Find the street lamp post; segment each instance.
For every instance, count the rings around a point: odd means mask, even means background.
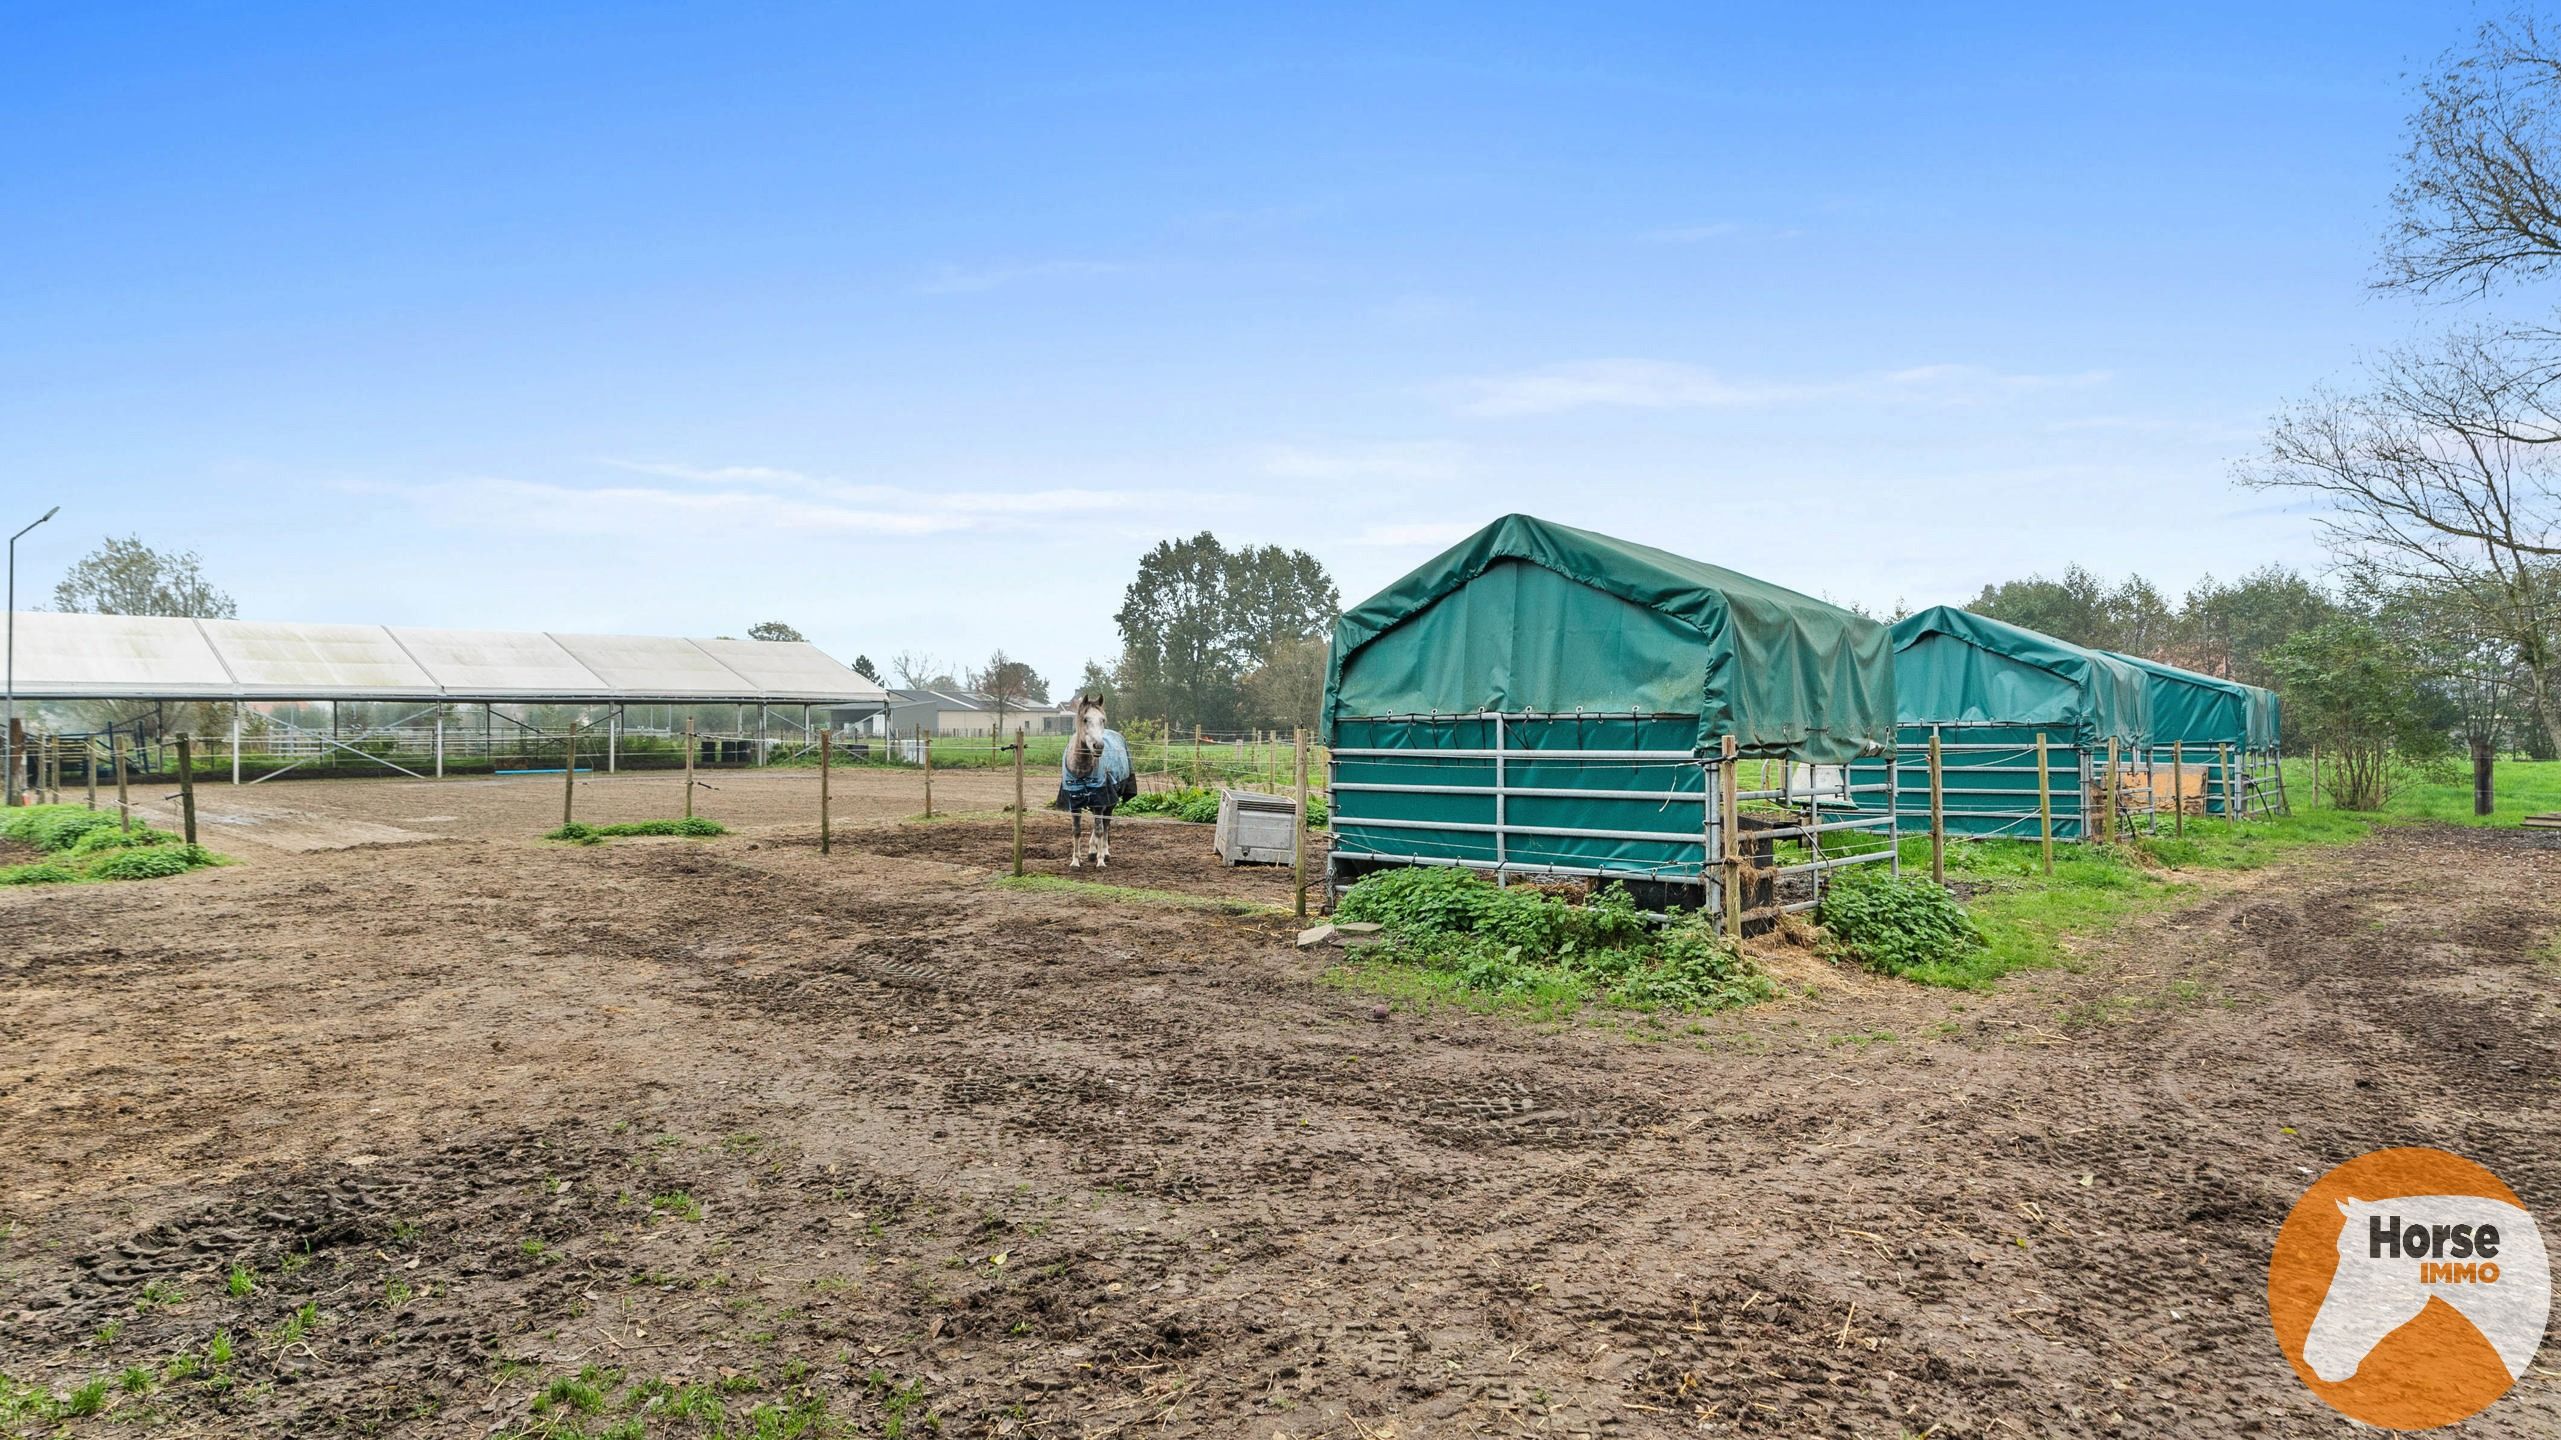
[[[0,774],[5,774],[5,782],[0,782],[0,803],[12,808],[16,807],[19,788],[18,759],[14,746],[16,726],[14,704],[14,624],[15,608],[14,585],[14,556],[17,540],[58,513],[58,504],[11,536],[7,544],[6,639],[5,682],[5,700],[0,700]]]

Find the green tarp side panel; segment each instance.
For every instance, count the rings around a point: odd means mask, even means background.
[[[1347,612],[1334,629],[1323,714],[1328,735],[1341,720],[1364,716],[1582,711],[1693,716],[1690,747],[1705,754],[1730,733],[1745,752],[1828,764],[1882,751],[1890,743],[1895,717],[1891,636],[1881,625],[1793,591],[1660,550],[1517,514],[1498,520]]]
[[[2100,652],[2142,670],[2148,687],[2153,744],[2231,745],[2237,748],[2260,748],[2274,742],[2270,692],[2140,657],[2113,652]]]
[[[1893,625],[1897,702],[1904,725],[2067,726],[2078,744],[2097,749],[2112,737],[2127,747],[2147,743],[2150,730],[2148,686],[2143,672],[2131,664],[2037,632],[1943,605],[1922,611]]]
[[[1552,865],[1670,881],[1695,881],[1705,857],[1706,772],[1693,753],[1695,719],[1684,715],[1504,721],[1502,769],[1506,790],[1640,791],[1640,797],[1508,795],[1503,806],[1503,840],[1481,828],[1497,822],[1494,759],[1461,753],[1496,749],[1495,722],[1473,716],[1438,719],[1343,719],[1334,731],[1331,827],[1335,852],[1505,865],[1521,871]],[[1553,753],[1592,750],[1660,752],[1660,759],[1592,760]],[[1524,834],[1519,827],[1627,832],[1618,838]],[[1366,785],[1426,786],[1430,791],[1362,789]],[[1345,754],[1365,750],[1389,750],[1387,755]]]
[[[2249,692],[2252,703],[2250,715],[2250,746],[2254,749],[2275,750],[2281,745],[2280,701],[2276,692],[2261,687],[2245,685],[2244,689]]]
[[[2069,722],[2049,725],[1947,725],[1938,727],[1942,745],[1942,807],[1947,831],[1952,835],[2037,841],[2040,835],[2034,744],[2040,729],[2047,739],[2047,784],[2055,838],[2076,841],[2084,835],[2085,794],[2082,777],[2082,755]],[[1898,827],[1904,833],[1927,833],[1929,826],[1929,776],[1924,751],[1932,727],[1905,726],[1897,782],[1900,801]],[[1881,784],[1886,778],[1882,761],[1862,761],[1850,767],[1853,785]],[[1857,794],[1859,815],[1877,815],[1886,809],[1882,793]],[[1960,748],[1980,745],[2001,746],[1995,750]]]

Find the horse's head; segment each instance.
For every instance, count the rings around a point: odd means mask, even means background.
[[[1079,693],[1074,708],[1074,737],[1067,750],[1065,761],[1067,769],[1078,776],[1091,775],[1103,752],[1103,736],[1107,728],[1103,697]]]

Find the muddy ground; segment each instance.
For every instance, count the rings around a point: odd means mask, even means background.
[[[2473,1155],[2561,1225],[2561,974],[2537,953],[2561,921],[2561,849],[2544,836],[2412,828],[2199,886],[2194,906],[2091,941],[2075,969],[2015,977],[1989,996],[1932,991],[1788,961],[1789,999],[1691,1024],[1543,1028],[1455,1011],[1377,1013],[1288,943],[1288,921],[992,884],[986,824],[863,833],[821,858],[787,776],[760,777],[773,812],[727,840],[537,845],[540,794],[332,782],[255,797],[293,815],[230,826],[218,842],[241,863],[161,882],[0,892],[0,1374],[56,1391],[137,1370],[71,1431],[220,1436],[598,1434],[636,1412],[650,1435],[712,1433],[690,1415],[828,1416],[848,1433],[1079,1435],[2332,1435],[2346,1428],[2291,1377],[2267,1332],[2263,1268],[2277,1223],[2315,1174],[2368,1148],[2422,1142]],[[2455,1434],[2561,1435],[2561,1369],[2550,1350],[2515,1394]],[[1184,836],[1115,843],[1169,873]],[[447,834],[382,844],[366,825]],[[1228,885],[1200,843],[1199,884]]]

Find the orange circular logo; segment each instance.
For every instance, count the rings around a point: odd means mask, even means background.
[[[2323,1175],[2298,1201],[2278,1234],[2267,1280],[2270,1315],[2279,1347],[2298,1375],[2321,1400],[2354,1419],[2385,1429],[2414,1430],[2453,1424],[2498,1401],[2524,1373],[2540,1346],[2553,1297],[2550,1263],[2538,1227],[2517,1196],[2489,1170],[2457,1155],[2431,1148],[2395,1148],[2358,1156]]]

